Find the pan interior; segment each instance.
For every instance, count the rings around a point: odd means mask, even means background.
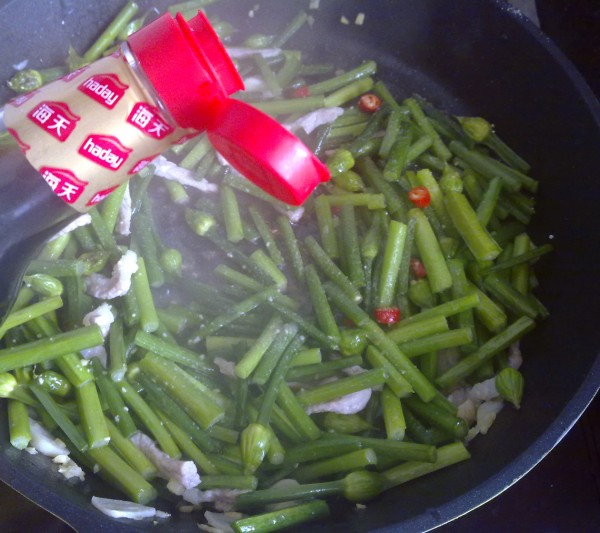
[[[469,510],[497,494],[532,467],[546,453],[586,406],[598,386],[598,373],[590,374],[599,350],[596,317],[600,316],[600,285],[594,281],[600,259],[600,233],[595,215],[600,198],[596,169],[600,168],[600,126],[598,104],[565,58],[530,24],[494,1],[374,0],[369,2],[330,0],[311,13],[313,25],[293,38],[290,46],[301,48],[308,58],[349,68],[369,58],[378,62],[379,74],[400,99],[416,92],[451,113],[482,115],[495,124],[497,132],[531,163],[533,175],[540,180],[539,206],[532,229],[533,241],[544,242],[551,238],[557,251],[545,263],[539,295],[552,314],[523,344],[526,396],[520,412],[505,408],[487,436],[478,438],[471,444],[472,460],[384,494],[362,511],[337,503],[330,521],[312,526],[313,531],[365,531],[397,525],[416,531],[431,528]],[[120,9],[122,1],[89,2],[24,0],[0,3],[1,102],[10,97],[4,83],[14,71],[12,66],[30,57],[29,67],[59,64],[69,42],[81,51]],[[104,496],[111,494],[95,479],[71,486],[59,476],[45,471],[42,458],[18,452],[9,446],[6,424],[0,424],[0,472],[1,478],[41,505],[83,530],[90,526],[115,531],[115,522],[95,513],[89,503],[92,494]],[[235,24],[240,37],[252,33],[274,33],[308,2],[266,0],[246,2],[222,0],[207,11]],[[194,519],[176,516],[169,522],[156,526],[156,530],[197,530]],[[165,216],[166,230],[175,237],[179,225]],[[364,25],[353,24],[357,13],[365,13]],[[129,531],[141,526],[128,523],[122,526]],[[582,387],[588,373],[593,379]],[[343,15],[350,23],[340,23]],[[151,3],[140,2],[144,9]]]

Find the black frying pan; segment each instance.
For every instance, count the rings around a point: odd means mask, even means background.
[[[487,436],[477,438],[471,445],[473,459],[384,494],[360,513],[343,504],[334,505],[331,520],[310,526],[311,531],[420,531],[434,528],[482,504],[511,485],[540,461],[570,428],[594,396],[600,384],[599,336],[600,286],[597,281],[600,261],[600,226],[596,214],[600,199],[600,105],[570,63],[531,23],[510,10],[504,2],[488,0],[380,0],[360,1],[322,0],[313,28],[295,37],[292,44],[323,60],[349,66],[369,57],[378,61],[380,75],[401,97],[416,91],[452,113],[483,115],[496,124],[497,129],[532,165],[534,174],[540,181],[539,206],[532,232],[535,241],[546,241],[551,234],[557,251],[545,263],[539,295],[551,310],[551,317],[524,341],[526,396],[520,412],[505,408]],[[28,56],[31,66],[57,64],[64,56],[68,41],[81,51],[120,8],[121,0],[106,0],[102,2],[14,0],[0,3],[0,81],[6,80],[12,73],[12,66]],[[80,531],[131,531],[145,526],[130,522],[115,522],[96,511],[90,504],[91,495],[111,495],[110,491],[96,480],[71,486],[58,475],[46,471],[44,458],[19,452],[8,445],[6,424],[0,424],[0,478]],[[234,23],[243,32],[275,32],[309,1],[260,0],[254,19],[247,16],[257,1],[223,0],[208,10]],[[175,515],[171,521],[151,528],[157,531],[197,531],[195,520]],[[367,14],[362,27],[351,24],[358,12]],[[350,25],[339,24],[342,13],[351,21]],[[0,90],[0,101],[8,97],[4,88]]]

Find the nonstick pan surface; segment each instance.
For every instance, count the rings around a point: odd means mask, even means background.
[[[334,504],[331,520],[310,526],[310,531],[421,531],[434,528],[480,505],[510,486],[540,461],[572,425],[591,400],[600,383],[600,331],[600,288],[597,277],[600,254],[600,223],[596,215],[600,199],[600,106],[577,72],[557,48],[528,21],[498,1],[443,0],[361,1],[321,0],[320,10],[312,12],[315,25],[297,35],[290,44],[316,59],[350,67],[367,58],[378,61],[379,75],[401,97],[417,92],[451,113],[482,115],[494,123],[499,134],[532,164],[532,174],[541,181],[538,207],[531,233],[536,242],[551,240],[557,251],[544,261],[539,296],[552,315],[522,342],[526,395],[520,412],[505,408],[487,436],[473,440],[471,460],[386,493],[359,513],[352,505]],[[122,1],[89,2],[20,0],[0,3],[0,102],[10,97],[3,84],[13,72],[13,65],[29,57],[31,67],[56,65],[63,59],[69,42],[82,51],[121,7]],[[0,478],[80,531],[129,531],[146,527],[159,531],[197,531],[195,519],[175,514],[170,521],[156,526],[111,520],[98,512],[89,504],[91,496],[113,494],[90,475],[84,484],[70,484],[47,468],[44,458],[19,452],[9,446],[6,424],[0,424]],[[278,31],[299,9],[307,9],[308,1],[221,1],[207,10],[235,24],[241,34]],[[363,26],[352,24],[359,11],[366,14]],[[351,22],[347,25],[339,23],[342,14]],[[252,18],[247,15],[259,3]]]

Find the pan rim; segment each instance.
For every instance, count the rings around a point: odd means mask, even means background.
[[[403,523],[403,527],[426,531],[440,526],[487,502],[511,486],[524,476],[542,460],[573,426],[592,400],[600,387],[600,353],[590,369],[585,380],[574,395],[554,421],[519,457],[495,476],[477,487],[437,508],[435,518],[429,513],[423,513]],[[565,55],[539,28],[519,14],[507,8],[508,4],[501,0],[488,0],[491,4],[495,4],[499,10],[506,12],[546,50],[558,64],[561,70],[567,74],[576,91],[581,95],[585,108],[589,111],[596,125],[600,129],[600,103],[583,77]],[[29,499],[32,492],[43,493],[46,502],[51,501],[52,505],[43,506],[46,510],[60,517],[57,513],[62,513],[63,509],[58,510],[57,505],[64,507],[65,501],[59,498],[47,487],[34,487],[34,481],[28,479],[26,483],[18,483],[18,472],[4,461],[0,460],[0,477],[13,488]],[[81,507],[68,502],[74,520],[68,522],[77,529],[75,517]],[[396,526],[389,526],[375,531],[393,531]],[[0,10],[14,1],[8,0],[0,5]],[[477,493],[477,503],[473,504],[473,493]],[[432,520],[438,519],[438,523],[432,524]],[[135,528],[127,524],[129,530]],[[110,519],[113,526],[117,523]]]

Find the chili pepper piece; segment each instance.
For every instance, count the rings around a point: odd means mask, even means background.
[[[387,325],[391,325],[395,324],[400,320],[401,314],[400,309],[396,307],[381,307],[374,310],[374,317],[376,321],[380,324]]]
[[[372,93],[366,93],[361,96],[358,102],[358,106],[361,111],[367,113],[373,113],[379,110],[382,103],[380,98],[376,95]]]
[[[408,198],[416,207],[420,208],[424,208],[429,206],[431,201],[431,197],[429,191],[426,187],[422,186],[418,186],[411,189],[408,193]]]
[[[410,269],[413,274],[417,279],[421,279],[426,277],[427,273],[424,265],[422,261],[415,257],[411,257],[410,262]]]

